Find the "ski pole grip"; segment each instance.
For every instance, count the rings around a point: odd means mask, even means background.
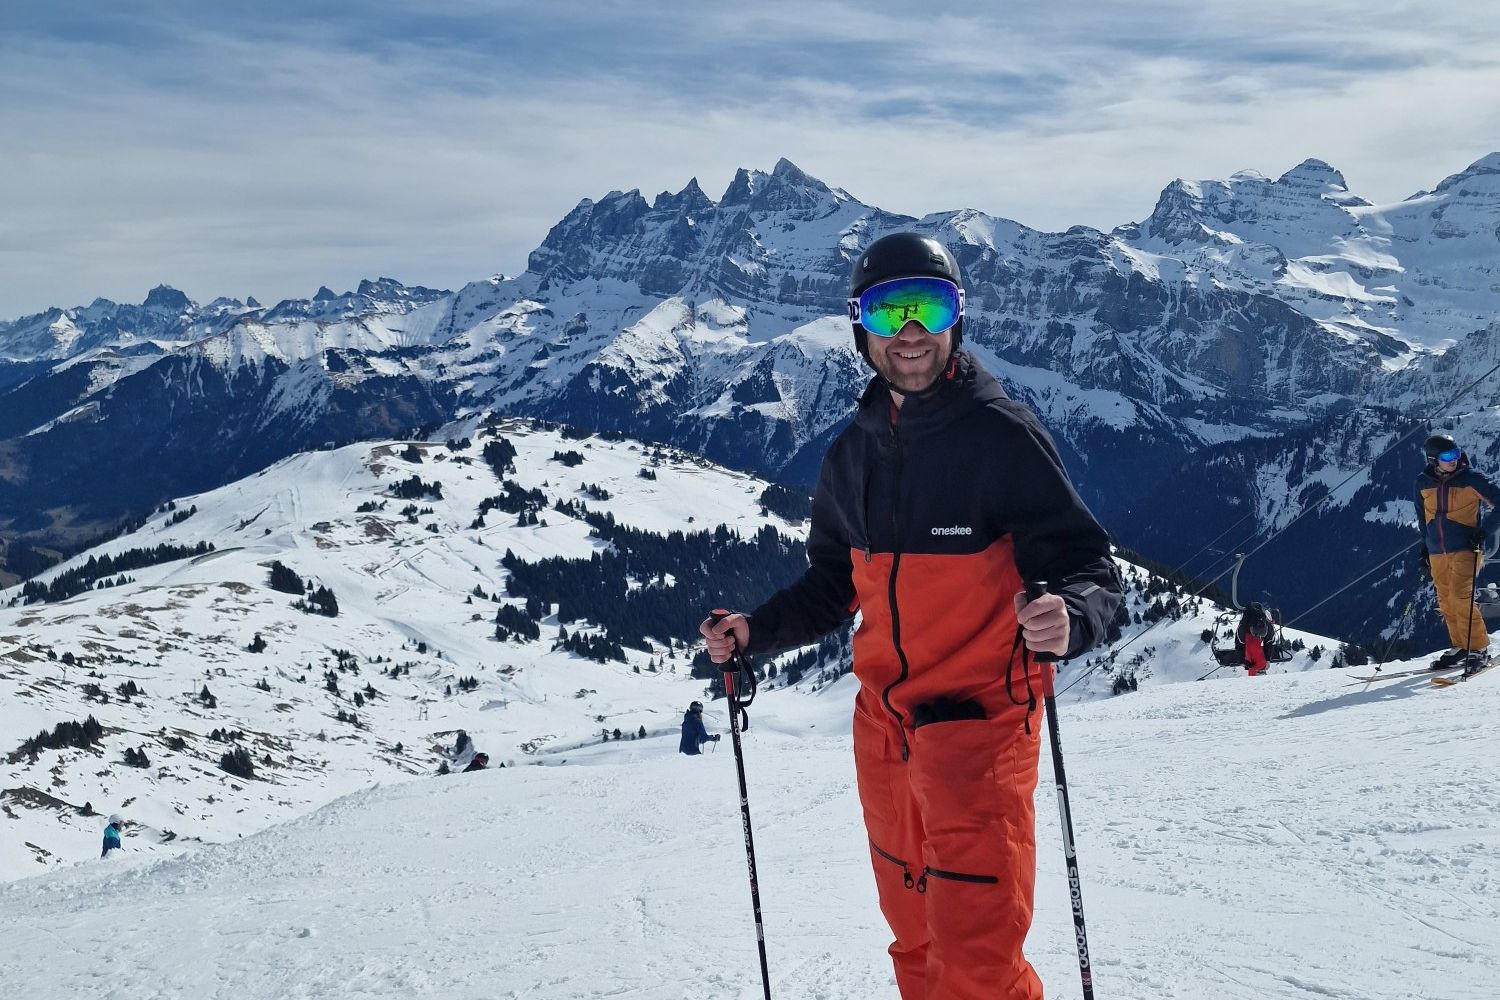
[[[736,695],[735,679],[739,671],[739,653],[737,640],[735,640],[735,649],[731,657],[719,665],[722,673],[722,679],[726,694],[731,700],[731,705]],[[710,612],[709,619],[713,625],[717,625],[731,614],[726,609],[715,609]]]
[[[1024,587],[1027,603],[1034,601],[1048,593],[1048,582],[1044,580],[1026,581]],[[1058,660],[1055,654],[1048,652],[1034,652],[1033,657],[1036,661],[1044,663],[1054,663]]]
[[[728,610],[722,609],[714,609],[709,616],[710,622],[715,626],[719,624],[731,614]],[[725,673],[737,669],[734,662],[739,653],[737,638],[735,640],[735,648],[734,655],[719,666]]]

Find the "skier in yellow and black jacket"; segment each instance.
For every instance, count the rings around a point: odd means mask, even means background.
[[[1467,456],[1452,436],[1441,434],[1430,436],[1423,445],[1428,464],[1417,478],[1415,505],[1423,532],[1422,550],[1437,591],[1439,608],[1447,627],[1452,648],[1434,663],[1434,669],[1461,665],[1473,670],[1487,661],[1489,639],[1484,622],[1473,601],[1474,582],[1483,561],[1482,506],[1500,507],[1500,491],[1491,480],[1471,467]]]

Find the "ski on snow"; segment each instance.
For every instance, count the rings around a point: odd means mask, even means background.
[[[1461,671],[1462,666],[1458,664],[1439,668],[1425,667],[1389,673],[1378,673],[1373,675],[1353,677],[1349,679],[1349,684],[1367,684],[1381,681],[1422,676],[1430,676],[1438,672],[1447,673]]]
[[[1495,665],[1495,661],[1491,660],[1474,670],[1460,673],[1457,678],[1446,676],[1435,676],[1431,678],[1433,684],[1440,687],[1450,687],[1461,681],[1467,681],[1487,672]]]

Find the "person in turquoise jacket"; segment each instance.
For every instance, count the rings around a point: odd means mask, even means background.
[[[123,825],[123,819],[117,814],[113,814],[108,817],[103,836],[103,844],[101,857],[106,857],[112,850],[121,849],[121,832]]]
[[[703,707],[701,702],[693,701],[684,716],[679,752],[690,755],[702,754],[701,745],[706,742],[718,742],[721,736],[707,734],[702,718]]]

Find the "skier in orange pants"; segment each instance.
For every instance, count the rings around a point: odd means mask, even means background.
[[[809,643],[863,614],[854,636],[854,671],[860,683],[852,727],[859,792],[881,908],[895,935],[890,951],[902,1000],[1041,1000],[1042,984],[1022,952],[1032,915],[1035,868],[1034,792],[1038,773],[1041,671],[1026,650],[1074,658],[1103,638],[1121,600],[1122,585],[1104,531],[1079,499],[1045,430],[1030,409],[1011,400],[974,356],[960,349],[964,298],[957,263],[942,243],[913,232],[878,239],[854,264],[849,304],[856,347],[877,373],[862,397],[853,423],[830,445],[813,500],[806,573],[752,612],[701,624],[711,659],[723,663],[735,652],[769,653]],[[1023,581],[1049,581],[1052,592],[1026,603]]]

